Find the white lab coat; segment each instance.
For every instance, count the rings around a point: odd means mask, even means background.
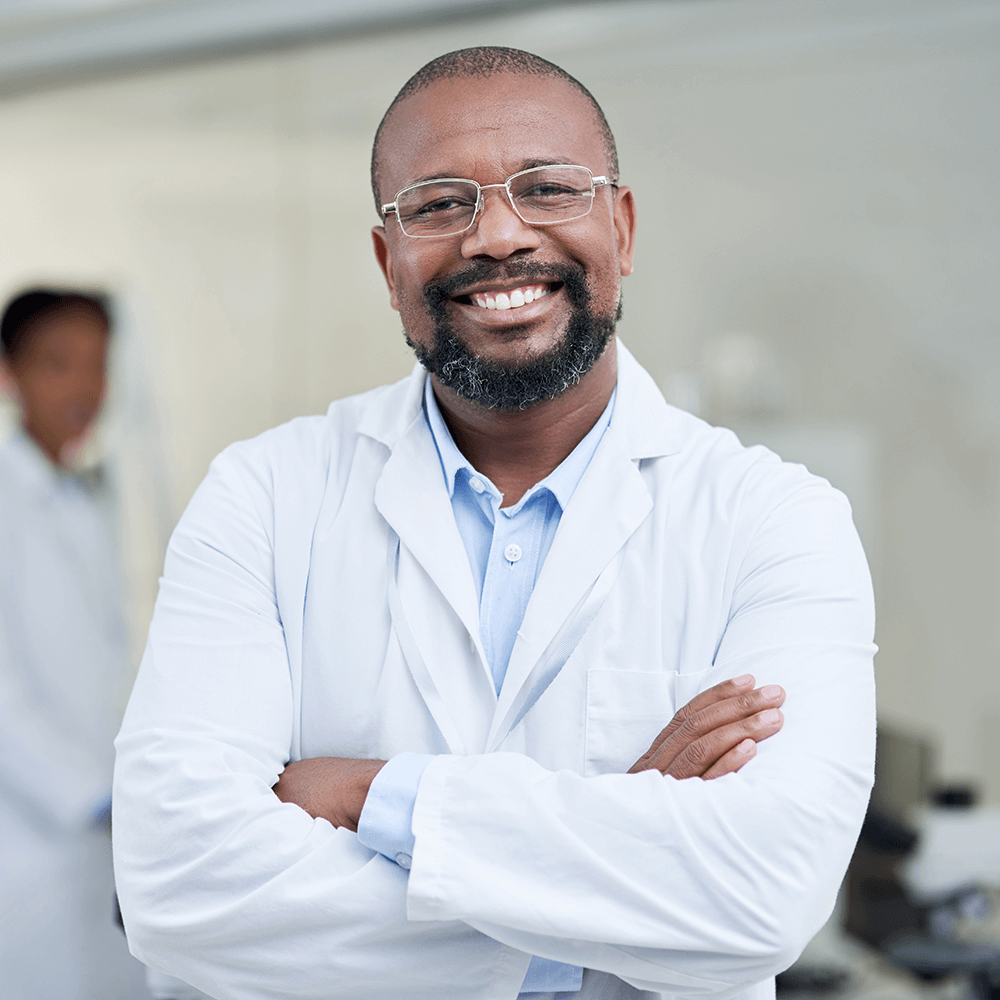
[[[421,405],[423,374],[332,405],[326,417],[301,419],[226,450],[214,463],[173,536],[146,652],[117,745],[115,829],[119,891],[133,953],[220,998],[512,1000],[532,953],[588,967],[580,1000],[599,997],[763,996],[829,914],[863,816],[872,778],[874,742],[873,607],[868,571],[845,498],[823,481],[667,405],[646,372],[620,346],[619,389],[612,423],[565,512],[526,612],[498,698],[479,640],[476,591]],[[270,790],[287,760],[324,755],[387,758],[405,749],[440,754],[423,775],[414,814],[416,845],[410,872],[361,846],[356,836],[279,801]],[[678,708],[707,686],[746,671],[787,688],[786,725],[741,773],[710,782],[623,774]]]
[[[77,481],[58,472],[23,433],[17,433],[0,448],[0,760],[0,995],[23,1000],[74,1000],[107,996],[109,966],[129,960],[113,920],[113,892],[108,825],[95,823],[94,813],[110,795],[116,715],[115,698],[125,664],[125,635],[110,540],[93,502]]]

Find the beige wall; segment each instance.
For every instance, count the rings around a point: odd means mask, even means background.
[[[850,492],[871,558],[877,587],[880,703],[884,718],[930,732],[940,741],[944,776],[979,780],[1000,803],[1000,545],[998,539],[1000,421],[997,253],[1000,248],[1000,128],[1000,7],[961,0],[802,3],[743,0],[648,2],[569,7],[155,72],[0,101],[0,293],[40,277],[106,283],[122,297],[130,346],[125,413],[145,407],[141,433],[161,422],[168,519],[177,516],[218,449],[294,415],[324,410],[330,399],[402,376],[411,364],[370,250],[368,231],[375,219],[366,180],[370,139],[382,111],[406,76],[435,54],[471,43],[511,44],[535,50],[579,76],[603,103],[619,140],[623,179],[634,186],[641,211],[637,272],[627,283],[623,337],[672,398],[806,463]],[[132,476],[131,533],[137,621],[148,615],[159,559],[145,507],[164,494],[148,470]]]

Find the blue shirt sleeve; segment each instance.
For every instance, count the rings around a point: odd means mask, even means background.
[[[420,780],[433,755],[404,752],[389,759],[372,782],[358,822],[358,839],[363,845],[381,854],[404,869],[410,869],[415,840],[412,830],[412,818]],[[582,968],[533,956],[521,988],[525,992],[579,991],[582,984]]]
[[[424,770],[433,759],[434,755],[403,752],[390,759],[372,781],[358,822],[358,839],[365,846],[383,855],[406,869],[410,868],[415,840],[412,831],[412,819],[419,783]]]

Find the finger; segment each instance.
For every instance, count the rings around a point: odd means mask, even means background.
[[[759,689],[735,694],[720,701],[712,702],[686,719],[672,732],[664,731],[632,770],[642,770],[655,767],[665,773],[674,759],[698,741],[717,731],[740,721],[745,720],[769,708],[776,708],[785,702],[785,690],[777,685],[768,685]]]
[[[654,758],[651,763],[657,769],[676,778],[701,777],[718,761],[747,737],[758,743],[780,730],[784,720],[780,709],[770,708],[750,717],[712,731],[688,744],[668,762]]]
[[[748,718],[768,709],[781,707],[786,699],[785,690],[778,685],[768,685],[761,688],[743,693],[708,705],[687,719],[676,732],[676,739],[686,744],[712,731]]]
[[[734,773],[738,771],[747,763],[757,755],[757,744],[752,738],[747,738],[722,756],[701,776],[705,781],[717,778],[729,773]]]
[[[671,721],[657,736],[649,748],[628,772],[633,773],[646,769],[650,766],[648,761],[673,734],[677,732],[688,719],[714,704],[737,697],[753,689],[754,675],[746,674],[719,683],[699,694],[675,713]]]
[[[747,693],[753,690],[754,678],[750,673],[718,683],[697,695],[677,711],[672,722],[677,722],[679,726],[690,717],[713,705]]]

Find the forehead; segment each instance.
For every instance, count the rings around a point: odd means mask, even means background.
[[[73,306],[37,318],[24,330],[23,349],[38,352],[48,350],[62,350],[95,345],[103,348],[109,336],[109,329],[103,318],[96,310]]]
[[[461,78],[438,81],[401,102],[388,121],[382,137],[380,184],[385,194],[420,180],[438,176],[464,176],[484,184],[501,182],[512,173],[538,163],[553,162],[574,163],[589,167],[596,175],[607,170],[605,148],[596,114],[590,102],[568,82],[558,78],[504,74],[485,78]]]

